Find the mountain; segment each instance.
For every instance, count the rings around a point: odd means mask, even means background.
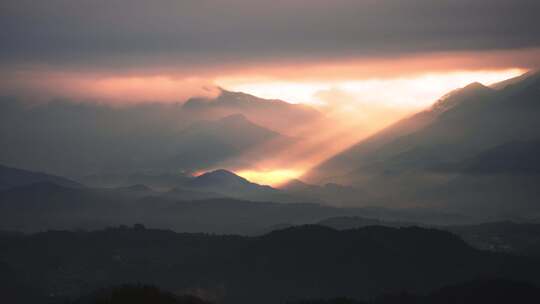
[[[442,97],[428,109],[415,114],[410,117],[401,120],[333,157],[313,169],[304,176],[306,180],[317,183],[333,181],[338,181],[346,183],[354,183],[347,174],[359,167],[364,167],[372,164],[378,162],[386,161],[386,159],[407,150],[411,144],[408,143],[409,137],[413,137],[416,133],[427,128],[438,120],[441,115],[452,108],[468,102],[489,97],[494,91],[478,83],[473,83],[463,88],[455,90]]]
[[[490,85],[491,88],[499,90],[518,83],[530,77],[534,77],[535,74],[539,72],[539,70],[531,70],[521,75]]]
[[[258,234],[272,227],[314,223],[330,217],[354,216],[376,218],[387,221],[399,221],[429,223],[469,223],[468,219],[441,212],[427,212],[423,210],[390,210],[379,208],[338,208],[312,203],[297,203],[303,201],[301,197],[265,186],[254,184],[229,172],[219,170],[196,178],[167,192],[156,192],[143,185],[117,188],[76,188],[63,186],[49,182],[38,183],[10,188],[0,192],[0,230],[30,232],[65,229],[101,229],[111,226],[140,223],[144,225],[184,232]]]
[[[237,190],[241,190],[247,187],[252,187],[257,189],[264,188],[270,188],[268,187],[264,187],[250,182],[246,179],[239,176],[229,171],[222,169],[217,170],[213,171],[202,174],[201,175],[186,183],[186,186],[193,188],[212,188]]]
[[[249,166],[267,154],[247,155],[250,150],[268,143],[273,144],[264,151],[271,153],[277,151],[294,142],[294,140],[278,133],[252,123],[243,114],[235,114],[212,121],[199,121],[176,135],[177,148],[171,153],[175,155],[164,161],[162,167],[167,168],[173,167],[191,171],[215,167],[219,165],[238,166]]]
[[[291,130],[304,124],[316,121],[322,118],[322,114],[308,106],[300,104],[291,104],[281,100],[272,100],[259,98],[255,96],[239,92],[232,92],[222,89],[221,92],[217,97],[212,99],[200,98],[193,98],[189,100],[183,105],[183,109],[190,114],[213,119],[217,117],[223,117],[235,114],[242,114],[255,123],[280,133],[288,135]]]
[[[436,208],[477,216],[487,219],[513,218],[517,216],[538,217],[540,207],[536,202],[539,194],[534,186],[538,181],[538,175],[531,173],[529,166],[536,166],[536,143],[540,138],[540,73],[534,73],[498,90],[475,83],[449,94],[429,109],[404,120],[329,160],[307,175],[307,180],[330,181],[350,184],[368,193],[385,197],[378,202],[383,206],[418,206]],[[489,174],[476,174],[480,171],[487,173],[486,166],[493,166],[491,170],[500,170]],[[529,171],[516,177],[516,170]]]
[[[214,199],[222,199],[228,196],[220,193],[206,191],[198,189],[191,189],[181,186],[172,188],[165,193],[159,196],[166,198],[174,200],[190,201],[194,201]]]
[[[309,298],[331,298],[342,296],[365,299],[384,293],[410,292],[424,294],[450,284],[456,284],[479,278],[501,278],[539,283],[540,264],[537,260],[475,250],[452,233],[433,229],[372,227],[341,231],[314,225],[292,227],[256,237],[180,233],[149,229],[137,224],[134,228],[122,227],[90,232],[53,231],[29,235],[0,237],[0,259],[9,265],[11,272],[20,276],[28,287],[34,289],[41,298],[40,303],[60,302],[86,294],[104,286],[115,286],[123,284],[151,284],[166,290],[173,290],[178,294],[194,293],[221,303],[260,303],[264,304],[288,302]]]
[[[0,104],[0,159],[13,166],[31,168],[37,170],[74,178],[95,174],[129,174],[133,172],[148,171],[148,164],[161,159],[176,148],[174,138],[178,132],[193,123],[193,119],[188,118],[182,113],[181,106],[174,104],[151,104],[129,105],[119,107],[96,103],[55,100],[45,103],[34,103],[3,97]]]
[[[70,187],[83,187],[82,185],[74,181],[61,177],[38,172],[23,170],[0,165],[0,191],[11,188],[21,186],[39,183],[47,182],[52,183],[63,186]]]
[[[268,197],[279,199],[287,197],[275,189],[251,183],[229,172],[224,179],[223,170],[194,179],[190,184],[165,193],[153,192],[143,186],[111,189],[66,187],[48,182],[38,183],[11,188],[0,192],[0,230],[32,232],[53,229],[100,229],[110,226],[125,224],[142,223],[150,226],[173,229],[179,231],[225,233],[255,233],[278,223],[310,223],[330,215],[342,215],[349,211],[312,204],[295,204],[261,203],[224,197],[251,197],[260,201],[269,201]]]
[[[133,185],[144,185],[151,188],[161,190],[169,190],[190,179],[192,177],[188,173],[180,171],[172,172],[139,172],[137,171],[129,174],[113,174],[109,173],[88,175],[80,178],[81,181],[86,185],[99,188],[110,187],[116,188],[125,187],[129,187]]]
[[[162,193],[158,192],[151,188],[145,185],[141,184],[136,184],[134,185],[128,186],[111,189],[111,191],[115,192],[118,194],[124,194],[124,195],[136,198],[142,197],[153,196],[161,194]]]
[[[304,202],[308,200],[308,197],[304,197],[276,189],[266,185],[261,185],[251,182],[244,178],[237,175],[232,172],[222,169],[207,172],[186,182],[174,189],[174,192],[178,192],[183,195],[186,190],[191,191],[195,191],[200,193],[213,194],[207,198],[214,197],[217,193],[220,197],[224,197],[257,201],[292,203]]]
[[[99,103],[58,100],[38,103],[7,97],[0,97],[0,161],[12,166],[32,169],[86,181],[88,176],[96,177],[92,184],[101,184],[112,176],[120,176],[114,183],[136,173],[160,175],[206,169],[213,164],[234,158],[235,165],[239,165],[237,159],[264,143],[266,148],[246,156],[246,163],[264,156],[288,145],[291,139],[283,130],[303,125],[309,121],[318,119],[322,115],[310,107],[291,104],[281,101],[260,99],[250,95],[223,91],[221,95],[214,100],[193,99],[185,103],[150,103],[116,106]],[[106,186],[125,186],[139,182],[134,181],[110,184]],[[193,106],[201,102],[203,106]]]
[[[370,197],[364,192],[356,188],[350,186],[346,186],[334,183],[327,183],[321,186],[312,184],[307,184],[298,179],[294,179],[280,186],[279,189],[287,193],[308,199],[312,201],[322,201],[328,204],[336,206],[348,206],[352,205],[359,206],[371,206],[374,202],[374,197]]]
[[[25,232],[52,229],[60,229],[69,227],[73,229],[93,227],[105,227],[110,220],[118,210],[127,209],[128,196],[122,193],[111,192],[110,190],[100,190],[88,188],[75,188],[62,186],[51,182],[43,182],[11,188],[0,192],[0,229]]]
[[[540,155],[540,138],[532,141],[513,141],[502,144],[486,150],[458,165],[456,169],[468,174],[483,175],[492,175],[496,174],[509,175],[535,175],[540,177],[540,158],[537,156]]]

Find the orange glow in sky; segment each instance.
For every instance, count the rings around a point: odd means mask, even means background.
[[[519,69],[507,69],[494,71],[464,71],[415,75],[408,78],[403,77],[399,78],[346,80],[338,82],[246,82],[222,84],[225,88],[240,91],[267,98],[274,98],[311,104],[326,114],[327,120],[309,125],[295,135],[303,140],[271,156],[257,164],[256,168],[244,168],[236,173],[254,182],[275,186],[292,179],[299,178],[310,169],[361,140],[405,116],[432,105],[435,101],[450,91],[467,85],[473,82],[479,82],[488,85],[510,78],[518,76],[526,71]],[[255,147],[250,153],[258,155],[269,147]]]
[[[455,71],[421,74],[408,77],[404,76],[396,78],[377,78],[349,79],[322,81],[288,81],[247,79],[223,78],[218,80],[218,85],[230,90],[246,92],[264,98],[285,100],[296,103],[306,103],[318,106],[338,103],[342,104],[347,103],[347,107],[385,106],[400,108],[408,108],[414,110],[428,106],[444,94],[454,89],[465,86],[473,82],[479,82],[488,85],[523,74],[525,70],[515,68],[509,69],[486,71]],[[347,100],[343,101],[345,95]]]
[[[300,176],[304,173],[301,171],[289,169],[278,169],[274,170],[263,171],[251,170],[242,170],[234,173],[236,174],[249,180],[249,181],[263,185],[278,186],[290,180],[301,177]]]

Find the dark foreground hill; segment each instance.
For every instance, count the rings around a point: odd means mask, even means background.
[[[485,252],[474,249],[451,233],[431,229],[370,227],[354,230],[339,231],[321,226],[305,226],[289,228],[258,237],[223,236],[199,234],[180,234],[169,231],[149,230],[137,225],[133,229],[121,228],[92,232],[48,232],[25,236],[9,235],[0,238],[0,264],[7,269],[0,273],[2,283],[16,277],[17,288],[11,288],[23,297],[32,289],[32,294],[41,299],[37,302],[58,301],[78,297],[104,287],[134,283],[154,285],[177,294],[196,294],[223,303],[259,303],[282,303],[286,301],[310,298],[331,298],[343,296],[361,299],[387,293],[406,291],[417,293],[429,292],[443,286],[485,277],[500,277],[534,282],[539,280],[540,264],[537,260]]]
[[[372,300],[363,301],[346,298],[341,298],[322,300],[306,300],[297,302],[293,304],[476,304],[480,303],[501,304],[513,303],[528,304],[538,303],[540,300],[540,288],[534,285],[522,282],[497,279],[499,280],[479,280],[467,282],[455,285],[447,286],[426,295],[417,295],[408,293],[388,294],[380,296]]]
[[[540,288],[530,283],[501,279],[493,280],[478,280],[447,286],[425,295],[420,295],[408,293],[386,294],[368,300],[357,300],[344,297],[340,298],[320,300],[303,300],[296,302],[290,302],[286,304],[476,304],[480,303],[501,304],[513,303],[528,304],[538,303],[540,299]],[[205,304],[216,303],[206,301],[192,295],[176,295],[169,292],[163,291],[156,287],[143,285],[124,285],[116,287],[102,289],[74,301],[70,301],[69,304]],[[253,302],[257,303],[259,299],[254,297]]]
[[[208,302],[191,295],[183,295],[179,296],[169,292],[163,291],[158,288],[153,286],[137,285],[125,285],[121,286],[109,288],[99,290],[87,296],[84,296],[68,304],[210,304]]]
[[[420,223],[389,221],[384,221],[377,219],[347,216],[324,219],[316,224],[340,230],[356,229],[368,226],[405,227],[419,226],[429,228],[434,228],[450,232],[456,234],[470,245],[477,249],[510,253],[520,255],[536,256],[540,257],[540,224],[536,223],[498,222],[493,222],[470,225],[448,225],[442,226],[424,225]]]

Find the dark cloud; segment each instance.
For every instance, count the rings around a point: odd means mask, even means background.
[[[536,0],[350,0],[279,0],[269,1],[239,0],[217,1],[203,0],[165,1],[127,0],[55,0],[43,1],[21,0],[3,0],[0,4],[0,64],[4,66],[23,64],[40,64],[64,67],[94,67],[113,68],[118,67],[203,66],[244,61],[251,62],[279,59],[313,59],[351,57],[394,56],[421,52],[514,49],[540,46],[540,1]]]

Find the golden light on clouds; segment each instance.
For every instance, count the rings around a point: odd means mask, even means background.
[[[77,102],[86,101],[99,102],[118,105],[125,104],[155,102],[180,102],[194,96],[215,97],[220,92],[211,80],[197,77],[151,74],[121,74],[85,73],[69,71],[53,71],[37,69],[30,69],[16,72],[5,78],[0,85],[0,90],[17,96],[44,101],[57,98],[71,100]]]
[[[425,105],[447,91],[477,80],[486,84],[516,75],[521,71],[540,66],[540,48],[498,51],[438,53],[388,57],[297,58],[293,60],[285,58],[256,62],[231,62],[193,63],[180,61],[163,65],[135,65],[128,68],[120,68],[97,66],[84,70],[73,68],[61,68],[47,65],[7,66],[0,83],[0,88],[4,94],[44,99],[63,98],[80,101],[88,100],[118,103],[149,102],[179,102],[194,96],[214,96],[216,91],[211,88],[218,85],[231,90],[245,91],[262,97],[277,98],[295,103],[304,102],[317,105],[328,102],[316,96],[317,91],[340,90],[362,98],[364,103],[385,100],[395,105]]]
[[[514,68],[509,69],[486,71],[453,71],[413,75],[409,77],[403,76],[396,78],[372,78],[319,81],[315,82],[305,81],[283,81],[239,79],[221,79],[218,85],[230,90],[246,92],[260,97],[272,99],[281,99],[296,103],[300,102],[317,106],[339,104],[348,106],[351,110],[355,107],[369,108],[371,106],[380,106],[400,108],[406,108],[414,110],[431,105],[435,100],[451,90],[465,86],[473,82],[478,82],[488,85],[523,74],[525,70]]]

